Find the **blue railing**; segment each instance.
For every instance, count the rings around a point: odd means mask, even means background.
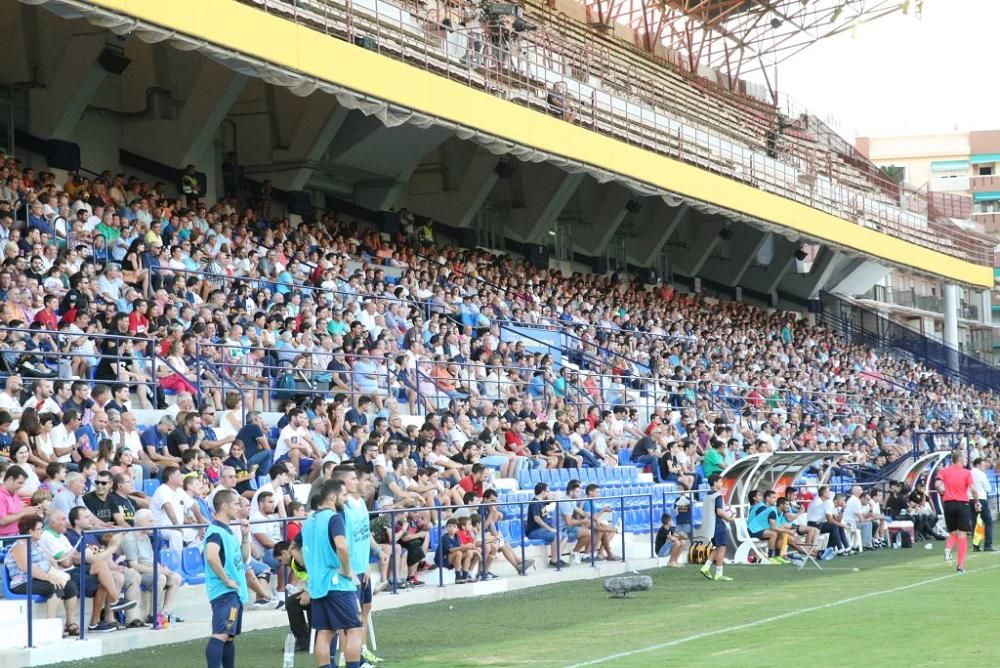
[[[914,329],[892,321],[865,307],[845,300],[829,293],[821,295],[822,316],[829,326],[849,341],[861,342],[873,348],[906,353],[943,375],[988,391],[1000,393],[1000,369],[951,347],[939,340],[932,339]]]

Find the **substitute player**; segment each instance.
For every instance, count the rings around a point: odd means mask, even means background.
[[[205,532],[203,547],[206,592],[212,606],[212,635],[206,648],[207,668],[235,668],[235,638],[241,633],[243,606],[249,599],[245,565],[250,555],[250,535],[248,519],[240,520],[242,539],[237,538],[229,525],[240,517],[240,497],[233,490],[222,490],[217,492],[213,500],[215,519]]]
[[[346,496],[343,481],[331,480],[323,484],[318,495],[318,511],[302,525],[302,547],[306,570],[309,574],[308,589],[311,601],[312,625],[317,632],[315,642],[315,658],[319,668],[331,668],[331,645],[338,631],[343,630],[347,633],[347,646],[343,648],[347,668],[359,668],[361,636],[360,608],[357,589],[358,583],[352,571],[348,541],[345,534],[345,523],[343,513]]]
[[[345,528],[349,546],[352,572],[356,574],[359,580],[358,593],[361,610],[360,615],[362,624],[361,633],[361,658],[369,664],[381,663],[382,660],[369,650],[365,644],[367,636],[367,622],[372,606],[373,591],[369,570],[370,555],[374,552],[380,554],[380,548],[371,535],[368,509],[359,491],[359,483],[356,471],[352,465],[340,464],[333,472],[332,479],[342,481],[345,487],[346,497],[344,508]],[[347,646],[350,641],[344,632],[342,639],[343,647]]]
[[[949,534],[945,548],[945,561],[950,564],[952,560],[952,552],[957,542],[958,548],[957,572],[965,574],[965,563],[967,551],[967,540],[966,535],[972,528],[970,513],[970,492],[973,500],[973,506],[977,512],[982,509],[971,471],[965,468],[965,453],[956,449],[951,455],[952,464],[938,472],[936,484],[938,492],[942,495],[946,527]]]

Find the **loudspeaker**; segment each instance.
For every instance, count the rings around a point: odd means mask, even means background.
[[[109,47],[105,47],[98,56],[98,63],[107,73],[115,75],[121,75],[130,64],[131,60],[120,50]]]
[[[530,244],[528,250],[528,259],[531,265],[537,268],[544,269],[549,269],[550,250],[547,246],[535,244]]]
[[[638,214],[641,210],[642,205],[640,201],[636,199],[631,199],[626,202],[625,208],[628,213],[633,215]]]
[[[303,191],[294,191],[288,193],[288,207],[289,213],[305,217],[312,215],[313,211],[310,194]]]
[[[804,249],[800,248],[794,253],[795,259],[800,262],[804,261],[807,257],[807,253]]]
[[[506,160],[502,160],[495,166],[494,170],[500,178],[509,178],[514,174],[515,168],[512,162]]]
[[[659,283],[659,278],[656,271],[652,268],[645,268],[640,271],[639,276],[642,283],[646,285],[655,285]]]
[[[470,249],[477,247],[479,243],[478,240],[478,230],[471,228],[462,228],[459,241],[462,247]]]
[[[592,258],[591,264],[593,273],[600,275],[606,274],[609,271],[608,260],[606,256],[597,256]]]
[[[727,241],[731,239],[733,235],[731,228],[727,227],[723,227],[719,232],[719,236],[723,241]]]
[[[81,165],[81,156],[79,144],[62,140],[51,139],[45,142],[44,154],[49,167],[68,170],[78,170]]]

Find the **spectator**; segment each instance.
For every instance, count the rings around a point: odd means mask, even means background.
[[[8,537],[19,535],[19,522],[26,519],[33,518],[41,519],[40,508],[30,506],[26,507],[19,492],[27,477],[25,470],[16,465],[12,465],[3,473],[3,482],[0,486],[0,541]]]
[[[833,492],[826,486],[819,486],[817,497],[809,506],[807,516],[807,522],[808,526],[817,528],[821,533],[829,534],[829,541],[838,555],[849,554],[851,550],[844,524],[839,517],[835,506]]]
[[[655,538],[654,548],[658,557],[662,558],[669,557],[667,567],[682,568],[683,564],[679,563],[679,557],[683,552],[686,544],[685,535],[681,532],[676,531],[673,526],[673,517],[668,513],[662,513],[661,518],[661,525]]]
[[[524,532],[526,538],[533,540],[539,540],[550,547],[550,554],[549,565],[553,567],[564,567],[570,565],[560,559],[556,537],[556,530],[550,522],[553,504],[549,502],[552,498],[547,484],[539,482],[534,486],[534,499],[528,506]]]
[[[990,462],[981,457],[973,459],[971,470],[978,497],[981,501],[979,512],[975,507],[975,500],[970,501],[970,511],[972,513],[974,529],[978,521],[982,517],[985,532],[982,544],[974,547],[975,551],[982,551],[991,552],[995,551],[993,544],[993,519],[989,500],[992,496],[993,486],[985,472],[991,468]]]
[[[159,536],[168,543],[170,549],[180,555],[183,550],[183,535],[179,529],[184,523],[185,513],[181,493],[183,478],[179,468],[172,466],[166,466],[161,473],[161,483],[157,488],[151,499],[149,508],[154,525],[158,527],[172,526],[178,529],[160,529]]]
[[[78,610],[78,597],[76,583],[47,556],[41,548],[40,541],[43,534],[43,520],[34,514],[21,517],[14,526],[15,530],[10,535],[22,534],[31,536],[32,545],[30,566],[28,562],[28,552],[25,541],[17,541],[7,552],[4,558],[4,565],[8,573],[11,591],[18,594],[26,594],[28,585],[27,581],[30,576],[32,595],[44,598],[47,602],[47,615],[50,619],[56,616],[60,599],[63,603],[65,615],[64,637],[79,636],[79,626],[71,620]]]
[[[131,568],[140,574],[142,588],[151,588],[153,584],[153,548],[150,537],[154,533],[149,528],[158,524],[150,510],[142,509],[135,514],[135,526],[145,530],[128,532],[122,542],[121,548]],[[157,568],[157,599],[160,606],[160,610],[151,610],[146,619],[146,623],[152,623],[156,615],[160,614],[171,623],[184,621],[172,612],[177,590],[183,582],[180,574],[173,572],[161,562]]]

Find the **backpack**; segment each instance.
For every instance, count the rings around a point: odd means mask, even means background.
[[[689,547],[688,558],[688,562],[694,564],[704,564],[710,552],[710,547],[700,541],[693,541]]]
[[[904,531],[900,531],[896,534],[899,538],[900,546],[902,548],[912,548],[913,542],[910,533]]]
[[[277,379],[276,384],[275,399],[282,401],[286,401],[292,399],[296,390],[296,383],[293,372],[289,370],[280,374]]]

